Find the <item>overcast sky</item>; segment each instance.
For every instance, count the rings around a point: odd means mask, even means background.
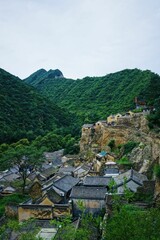
[[[46,70],[59,68],[62,71],[65,77],[77,79],[87,76],[101,76],[127,68],[132,68],[149,69],[160,74],[160,0],[0,0],[0,67],[21,78],[25,78],[35,71],[41,68],[45,68]]]

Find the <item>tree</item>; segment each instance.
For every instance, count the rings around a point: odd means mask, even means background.
[[[70,239],[78,240],[82,240],[99,239],[98,237],[100,236],[99,232],[101,220],[102,220],[101,217],[95,217],[91,214],[87,214],[83,212],[85,212],[85,210],[82,205],[81,207],[82,211],[82,216],[81,214],[79,225],[78,223],[77,229],[73,223],[71,216],[69,215],[62,219],[58,221],[57,219],[51,220],[51,223],[55,225],[53,226],[56,226],[58,230],[58,232],[55,238],[57,240],[59,239],[64,240],[72,240]]]
[[[19,144],[14,147],[10,147],[8,151],[6,151],[3,157],[3,164],[6,163],[6,165],[10,167],[12,166],[16,166],[22,179],[22,192],[25,193],[26,181],[28,177],[36,167],[40,166],[43,160],[43,149],[37,150],[37,148],[33,146],[32,145],[28,146],[21,144]],[[4,164],[3,167],[4,169]]]
[[[108,219],[104,226],[104,234],[103,239],[106,240],[114,240],[112,239],[121,240],[139,240],[137,239],[144,240],[160,240],[159,227],[160,229],[160,213],[158,209],[152,209],[143,211],[137,208],[130,205],[126,205],[121,208],[120,212],[114,212],[112,218]]]

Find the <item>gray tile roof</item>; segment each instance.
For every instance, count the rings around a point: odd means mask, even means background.
[[[4,190],[3,188],[3,193],[12,193],[16,191],[15,188],[14,188],[10,186],[8,188],[7,186]]]
[[[107,192],[107,188],[103,187],[95,187],[79,186],[74,186],[72,190],[70,196],[71,199],[90,199],[101,200],[105,199],[105,196]]]
[[[11,174],[4,176],[4,179],[9,182],[13,181],[21,177],[20,176],[20,175],[15,173],[11,173]]]
[[[91,177],[93,176],[87,176],[83,181],[83,185],[86,186],[108,186],[108,185],[110,182],[112,178],[111,177],[95,176]]]
[[[45,159],[49,162],[53,164],[52,165],[56,167],[61,165],[62,163],[62,159],[64,151],[64,149],[61,150],[53,152],[45,152],[44,155]],[[43,166],[45,168],[47,168],[47,165],[46,167],[44,163]]]
[[[53,166],[49,166],[51,167],[40,172],[41,175],[47,178],[54,175],[57,171]]]
[[[67,192],[71,190],[74,186],[78,184],[80,180],[79,178],[75,178],[71,176],[67,175],[65,175],[65,176],[57,180],[53,183],[53,187],[54,186],[59,189],[65,192]]]
[[[119,169],[117,168],[106,168],[104,171],[105,174],[118,174],[119,173]]]
[[[46,193],[45,195],[44,193],[44,196],[38,199],[35,203],[36,204],[40,204],[47,196],[50,200],[51,201],[56,204],[57,203],[61,202],[62,198],[62,196],[56,192],[53,188],[50,188]]]
[[[120,185],[124,183],[124,181],[127,181],[131,179],[135,182],[141,185],[144,183],[142,182],[148,180],[146,176],[132,169],[128,170],[128,171],[124,173],[119,175],[120,176],[115,177],[114,179],[117,185]]]
[[[79,173],[87,171],[89,171],[91,167],[85,164],[80,166],[79,166],[73,171]]]
[[[138,187],[142,186],[141,185],[137,183],[130,179],[126,184],[126,188],[131,190],[132,192],[136,192]],[[118,193],[121,193],[119,194],[124,193],[124,189],[125,191],[124,186],[125,185],[120,185],[117,189]]]
[[[60,172],[70,175],[74,172],[76,168],[71,166],[67,166],[69,167],[62,167],[59,169],[59,173]]]

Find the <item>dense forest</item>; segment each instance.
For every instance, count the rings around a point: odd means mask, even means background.
[[[69,127],[70,122],[72,121],[73,115],[71,116],[66,110],[62,109],[36,91],[34,88],[26,84],[23,81],[0,68],[0,132],[0,143],[6,142],[10,143],[18,140],[22,138],[26,137],[31,140],[39,135],[43,135],[49,131],[56,131],[57,129]]]
[[[43,75],[40,70],[28,77],[25,81],[30,84],[37,88],[39,91],[52,100],[58,105],[65,108],[72,112],[76,113],[82,122],[93,121],[101,119],[105,119],[108,114],[115,113],[125,111],[135,108],[135,104],[134,101],[135,97],[145,100],[149,106],[154,106],[159,96],[160,90],[160,76],[148,70],[144,71],[137,69],[129,70],[131,69],[127,69],[122,71],[114,73],[101,77],[85,77],[84,79],[80,79],[74,80],[62,78],[56,78],[48,77]]]
[[[0,97],[0,143],[11,143],[23,138],[27,138],[31,141],[40,135],[44,135],[51,131],[56,134],[64,136],[70,134],[73,136],[80,136],[80,131],[82,123],[93,122],[102,119],[106,119],[108,114],[126,111],[135,108],[134,100],[136,96],[146,101],[149,106],[153,106],[157,109],[154,115],[150,115],[150,126],[152,127],[156,124],[160,126],[160,100],[159,96],[160,90],[160,77],[148,70],[142,71],[137,69],[129,70],[125,70],[102,77],[87,77],[83,79],[72,80],[64,78],[62,73],[59,69],[47,71],[42,68],[23,81],[7,72],[0,68],[0,86],[1,90]]]

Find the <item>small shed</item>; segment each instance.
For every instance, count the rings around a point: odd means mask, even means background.
[[[99,161],[100,160],[106,157],[107,156],[107,152],[106,151],[102,151],[96,155],[96,157]]]

